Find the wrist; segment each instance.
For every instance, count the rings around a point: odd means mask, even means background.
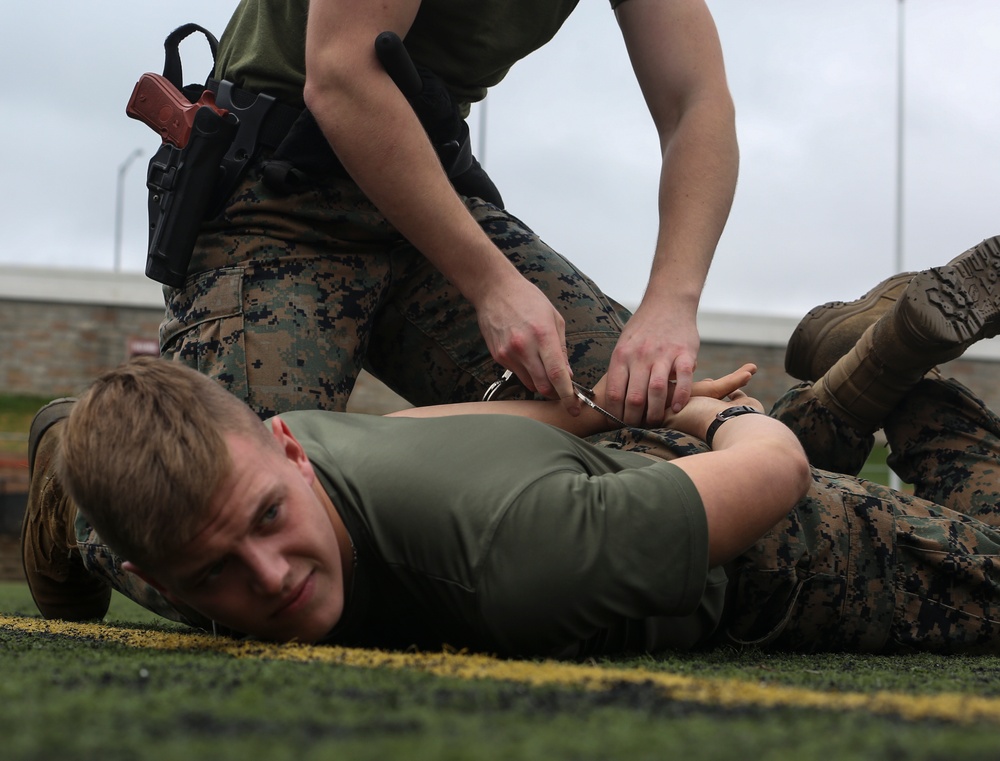
[[[603,396],[603,388],[599,394],[596,388],[590,389],[574,381],[572,383],[577,399],[582,403],[581,416],[585,415],[594,420],[594,414],[598,415],[600,428],[596,431],[620,429],[630,427],[627,423],[610,412],[607,408]]]
[[[463,260],[460,266],[453,268],[450,274],[444,273],[477,310],[496,295],[513,292],[521,285],[528,282],[514,266],[492,242],[487,240],[487,245],[468,250],[469,256]]]
[[[663,267],[652,270],[641,304],[659,305],[659,307],[687,313],[696,314],[702,295],[704,283],[704,277],[678,277],[676,268]]]
[[[743,415],[753,414],[755,415],[764,414],[755,408],[748,405],[737,405],[728,407],[719,411],[708,425],[704,439],[707,445],[711,448],[716,434],[719,428],[727,422]]]
[[[648,284],[646,292],[635,311],[635,315],[643,312],[645,316],[658,319],[668,315],[678,316],[696,323],[700,299],[700,293],[681,293],[667,289],[655,289]]]

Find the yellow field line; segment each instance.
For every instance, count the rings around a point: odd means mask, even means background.
[[[931,719],[956,723],[1000,722],[1000,699],[979,697],[958,693],[941,693],[930,695],[911,695],[883,691],[872,693],[827,692],[777,685],[768,685],[731,679],[707,679],[635,669],[617,669],[551,661],[508,661],[485,656],[456,653],[397,653],[332,646],[280,645],[256,642],[241,642],[222,637],[183,632],[174,633],[128,629],[99,624],[80,624],[0,615],[0,627],[28,633],[42,633],[85,638],[145,649],[205,651],[238,657],[303,662],[318,662],[364,668],[408,669],[447,677],[511,681],[535,686],[558,685],[601,691],[625,683],[655,686],[669,699],[723,707],[791,707],[843,711],[852,710],[900,717],[912,721]]]

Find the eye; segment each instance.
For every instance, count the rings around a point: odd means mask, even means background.
[[[217,579],[223,572],[227,562],[224,558],[209,567],[201,578],[199,584],[205,584],[210,583]]]
[[[276,503],[269,507],[262,513],[261,513],[258,525],[262,528],[267,528],[275,523],[280,516],[281,509],[280,504]]]

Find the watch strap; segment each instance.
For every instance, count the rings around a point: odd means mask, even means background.
[[[715,418],[710,424],[706,432],[705,441],[707,445],[711,448],[716,433],[719,427],[728,420],[747,414],[762,414],[759,410],[747,405],[740,405],[729,407],[716,414]]]

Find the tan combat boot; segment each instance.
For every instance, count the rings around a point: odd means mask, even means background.
[[[55,468],[61,430],[75,400],[59,399],[43,407],[33,419],[29,436],[29,494],[21,531],[21,545],[24,570],[33,599],[43,617],[79,621],[102,619],[108,610],[112,589],[109,582],[88,572],[83,565],[76,541],[74,528],[76,507],[62,489]]]
[[[789,375],[802,381],[816,381],[826,373],[834,363],[852,349],[866,329],[891,309],[915,273],[907,271],[884,280],[860,298],[850,302],[834,301],[815,307],[797,325],[786,347],[785,368]]]
[[[924,271],[913,277],[891,310],[865,331],[853,348],[836,362],[814,385],[814,393],[828,407],[863,432],[873,432],[906,393],[937,365],[959,357],[974,342],[1000,334],[1000,236],[984,241],[943,266]]]

